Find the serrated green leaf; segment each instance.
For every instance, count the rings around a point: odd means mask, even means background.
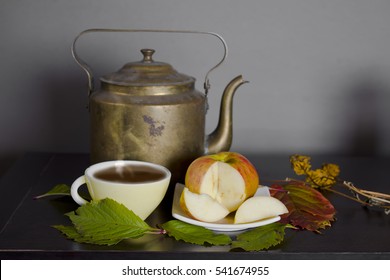
[[[55,228],[60,231],[68,238],[80,243],[87,243],[101,245],[113,245],[118,243],[123,239],[116,239],[118,240],[112,239],[100,241],[97,241],[90,237],[81,235],[76,229],[75,227],[71,226],[55,225],[57,226],[52,226]]]
[[[250,230],[245,232],[238,235],[237,236],[236,240],[232,242],[231,248],[240,248],[246,251],[257,251],[264,250],[281,243],[284,239],[285,232],[285,228],[290,226],[280,223],[273,223],[267,225]]]
[[[169,236],[174,238],[177,240],[181,240],[185,242],[200,245],[227,245],[231,243],[231,239],[228,235],[222,234],[216,234],[212,231],[203,227],[198,226],[189,224],[178,220],[172,220],[160,225],[166,232]]]
[[[139,238],[149,231],[156,231],[130,210],[123,205],[111,199],[107,198],[96,202],[93,201],[80,207],[75,211],[66,214],[72,222],[74,227],[74,231],[67,227],[56,226],[56,228],[62,231],[67,237],[76,241],[81,242],[103,245],[114,245],[124,239],[133,238]]]
[[[41,195],[34,197],[34,199],[38,199],[50,196],[70,196],[70,188],[68,185],[64,184],[59,184],[55,186],[52,189],[45,193]]]
[[[75,227],[71,226],[56,225],[52,227],[58,230],[68,238],[80,243],[91,243],[89,238],[86,238],[79,234],[76,229]]]

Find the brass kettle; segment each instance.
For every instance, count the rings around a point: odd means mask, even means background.
[[[227,47],[223,38],[217,34],[208,32],[188,31],[114,29],[89,29],[80,33],[73,42],[72,49],[72,54],[74,58],[87,74],[89,83],[90,141],[91,162],[98,162],[116,159],[127,159],[147,161],[160,164],[171,170],[174,183],[183,179],[188,165],[196,158],[202,155],[229,150],[232,142],[232,104],[233,96],[237,88],[245,82],[241,76],[234,78],[225,88],[222,99],[218,127],[209,135],[205,136],[205,117],[207,109],[207,94],[209,87],[208,74],[223,62],[227,55]],[[224,52],[222,60],[207,73],[205,80],[205,93],[195,90],[195,78],[177,72],[172,66],[166,63],[154,61],[153,56],[154,50],[150,49],[141,50],[143,57],[141,61],[127,63],[119,71],[100,77],[101,89],[94,91],[93,75],[89,66],[79,58],[75,50],[76,41],[81,35],[92,32],[166,32],[204,34],[215,36],[223,42]]]

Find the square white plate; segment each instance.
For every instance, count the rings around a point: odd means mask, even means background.
[[[234,216],[235,212],[232,213],[217,222],[213,223],[204,222],[193,219],[184,213],[180,206],[180,197],[182,192],[184,188],[184,184],[176,183],[173,201],[172,212],[173,217],[184,222],[191,224],[200,226],[216,231],[238,231],[262,226],[276,222],[280,220],[280,216],[273,217],[251,223],[239,224],[234,224]],[[264,186],[259,186],[255,196],[270,196],[268,187]]]

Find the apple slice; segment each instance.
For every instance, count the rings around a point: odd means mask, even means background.
[[[239,224],[244,223],[248,223],[265,219],[277,216],[288,213],[288,210],[284,204],[279,200],[273,197],[263,196],[256,196],[248,199],[237,209],[234,220],[234,223]]]
[[[214,222],[224,218],[229,214],[229,210],[222,205],[207,194],[196,194],[188,190],[188,188],[184,188],[182,194],[180,198],[180,205],[184,212],[191,217],[200,221],[209,222]]]

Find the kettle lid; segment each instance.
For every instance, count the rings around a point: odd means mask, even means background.
[[[141,52],[144,56],[142,61],[126,63],[119,71],[102,76],[100,79],[101,81],[107,83],[122,86],[158,86],[181,85],[195,82],[195,78],[177,72],[170,64],[162,62],[157,62],[153,60],[152,56],[156,50],[150,49],[142,49]]]

